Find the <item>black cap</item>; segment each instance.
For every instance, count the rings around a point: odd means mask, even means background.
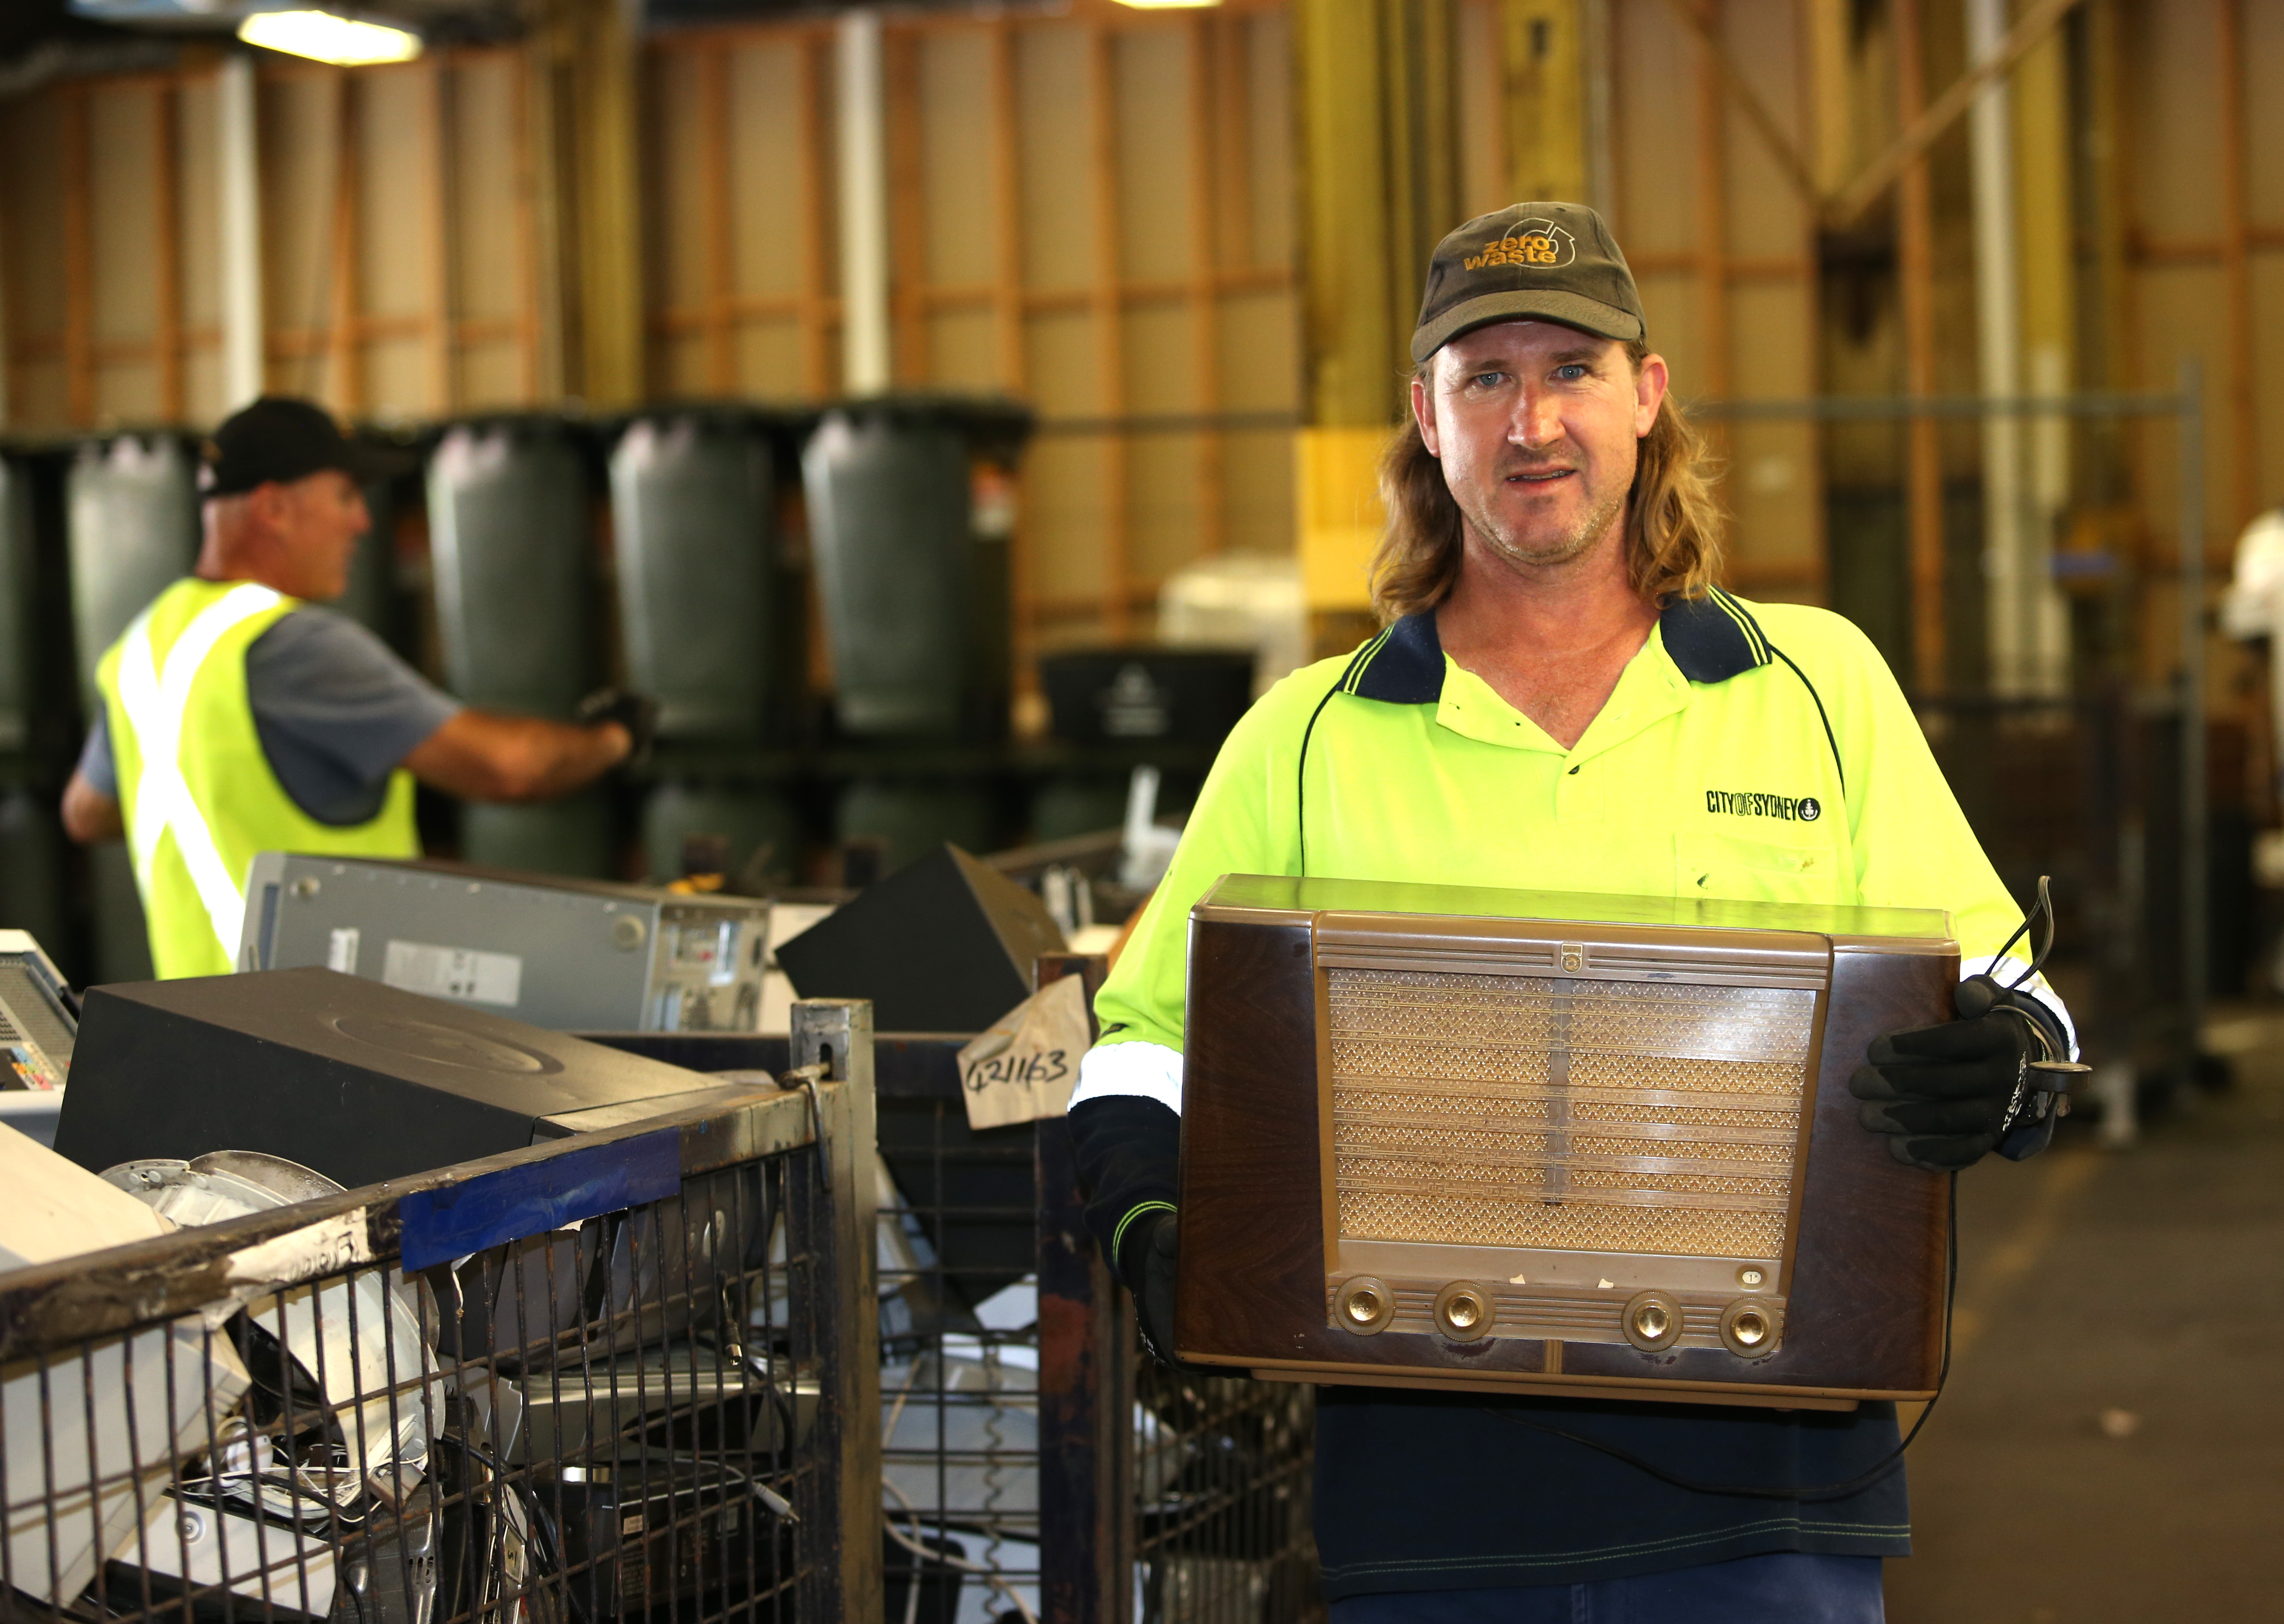
[[[1535,316],[1628,343],[1646,339],[1646,322],[1635,279],[1605,222],[1595,210],[1577,203],[1524,202],[1468,222],[1443,238],[1432,257],[1410,355],[1417,364],[1463,332],[1494,322]]]
[[[202,496],[214,497],[241,494],[270,481],[289,483],[323,471],[340,471],[361,481],[390,476],[411,465],[403,456],[389,449],[349,440],[329,413],[310,402],[291,397],[262,396],[224,420],[203,445],[199,483]]]

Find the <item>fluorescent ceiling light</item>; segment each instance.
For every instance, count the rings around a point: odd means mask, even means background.
[[[423,46],[418,35],[406,30],[355,20],[317,10],[254,12],[240,23],[237,35],[246,43],[342,66],[410,61],[419,56]]]

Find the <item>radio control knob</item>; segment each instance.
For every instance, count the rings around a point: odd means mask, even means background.
[[[1679,1303],[1665,1292],[1652,1290],[1637,1293],[1622,1309],[1621,1329],[1630,1343],[1645,1352],[1661,1352],[1678,1342],[1683,1331],[1683,1314]]]

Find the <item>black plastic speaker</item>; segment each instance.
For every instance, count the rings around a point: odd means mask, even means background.
[[[778,945],[777,957],[800,996],[869,998],[873,1003],[876,1031],[981,1033],[1030,994],[1038,955],[1066,950],[1061,933],[1038,896],[949,843],[876,884],[802,934]]]

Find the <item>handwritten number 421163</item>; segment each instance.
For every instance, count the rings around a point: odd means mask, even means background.
[[[1020,1056],[1005,1054],[975,1062],[968,1069],[965,1081],[968,1090],[978,1094],[995,1085],[1013,1084],[1029,1086],[1062,1081],[1069,1074],[1066,1050],[1058,1049]]]

